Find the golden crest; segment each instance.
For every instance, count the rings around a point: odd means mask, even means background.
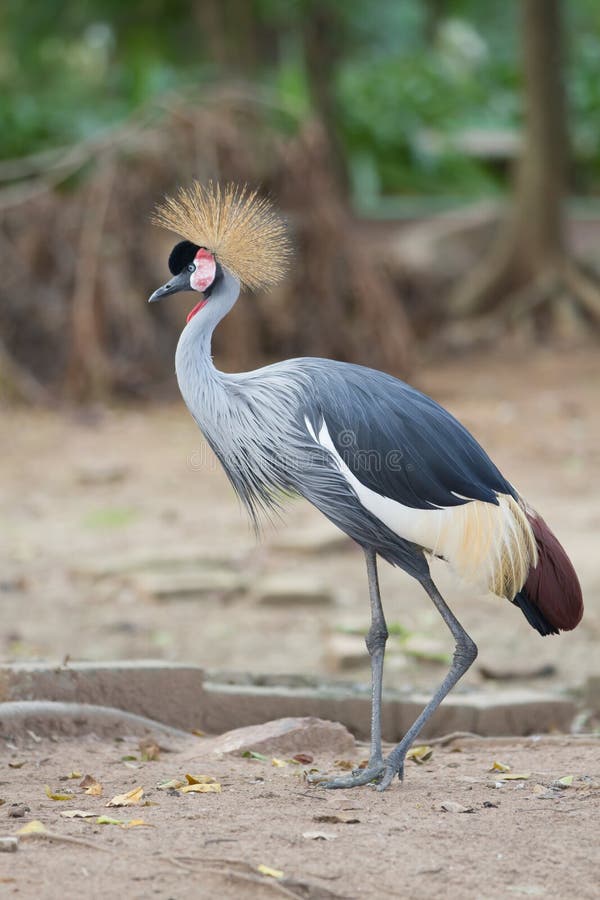
[[[222,265],[230,271],[247,287],[254,290],[269,287],[282,280],[285,275],[291,254],[291,249],[286,225],[267,198],[259,196],[257,190],[229,183],[223,186],[210,181],[206,186],[195,180],[189,188],[180,188],[175,197],[167,197],[154,213],[154,222],[211,251]]]

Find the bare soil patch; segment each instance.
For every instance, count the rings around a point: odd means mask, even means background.
[[[305,765],[273,765],[272,761],[214,756],[205,738],[191,738],[161,751],[158,761],[142,762],[137,741],[103,741],[90,739],[30,742],[29,746],[0,750],[0,835],[12,834],[30,820],[39,820],[57,839],[39,837],[21,838],[17,853],[0,853],[0,895],[54,899],[93,896],[184,898],[378,898],[388,896],[415,898],[503,898],[520,896],[596,898],[597,894],[598,851],[597,828],[600,781],[597,740],[568,738],[459,740],[445,747],[436,746],[428,762],[408,765],[405,781],[381,795],[369,788],[332,792],[305,783]],[[182,793],[157,790],[157,784],[187,774],[212,776],[221,786],[221,793]],[[106,808],[108,799],[139,787],[153,805]],[[91,775],[102,787],[102,797],[86,795],[78,780],[63,780],[73,771]],[[527,779],[500,782],[501,773],[489,771],[496,760]],[[127,828],[96,822],[103,815],[126,822],[142,818],[146,825]],[[323,752],[309,767],[336,772],[335,760]],[[45,794],[46,783],[53,792],[74,791],[69,801],[52,800]],[[93,812],[91,819],[67,819],[60,813],[75,809]],[[18,803],[30,807],[22,819],[6,815]],[[358,764],[367,750],[360,745],[350,761]],[[260,865],[283,874],[281,878],[260,874]]]
[[[2,551],[0,657],[6,661],[36,658],[63,659],[166,658],[222,669],[333,675],[353,680],[367,680],[369,669],[362,637],[368,627],[368,601],[362,552],[341,542],[310,549],[311,538],[322,530],[324,519],[304,502],[292,502],[283,520],[266,526],[258,543],[223,474],[181,403],[159,408],[87,410],[78,414],[5,409],[0,440],[0,540]],[[559,638],[540,639],[516,609],[491,597],[480,597],[455,582],[441,563],[434,566],[440,588],[480,647],[479,663],[467,677],[466,686],[483,683],[485,671],[516,675],[519,683],[543,687],[575,685],[599,670],[596,649],[600,631],[600,555],[597,550],[600,515],[600,359],[596,350],[536,351],[523,347],[506,347],[502,355],[471,356],[420,369],[417,384],[451,409],[476,435],[502,470],[552,525],[570,553],[582,581],[587,610],[580,628]],[[452,641],[415,581],[382,563],[382,591],[388,622],[394,626],[386,666],[386,685],[429,688],[440,681]],[[278,602],[274,581],[297,597],[292,603]],[[111,568],[115,560],[137,562],[137,573]],[[267,583],[271,585],[271,601],[260,601]]]

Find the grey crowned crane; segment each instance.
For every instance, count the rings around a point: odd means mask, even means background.
[[[158,207],[155,221],[183,238],[173,249],[168,260],[172,278],[150,297],[150,303],[183,290],[202,295],[189,314],[176,349],[176,372],[180,390],[187,406],[256,524],[261,513],[279,505],[291,492],[304,497],[363,548],[366,560],[372,623],[366,639],[372,670],[371,755],[367,768],[326,783],[329,788],[347,788],[369,783],[384,791],[397,774],[402,780],[406,752],[439,704],[475,660],[478,649],[444,601],[430,575],[427,556],[441,557],[465,580],[515,604],[541,636],[575,628],[583,614],[583,602],[578,578],[562,546],[542,519],[506,480],[471,434],[441,406],[412,387],[380,371],[327,359],[300,357],[241,374],[225,374],[214,368],[210,342],[215,327],[236,303],[242,284],[251,289],[270,286],[283,278],[290,253],[285,226],[269,202],[247,188],[195,183]],[[377,556],[417,578],[452,633],[456,646],[451,667],[435,694],[397,746],[384,759],[381,743],[381,699],[384,651],[388,634],[380,597],[377,570]]]

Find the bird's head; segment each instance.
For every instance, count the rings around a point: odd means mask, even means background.
[[[210,182],[206,187],[195,181],[189,190],[181,188],[175,198],[167,198],[155,213],[153,221],[186,238],[175,245],[169,256],[168,265],[173,277],[153,293],[148,302],[154,302],[168,295],[183,291],[197,291],[204,297],[188,314],[188,321],[195,315],[218,293],[217,289],[225,270],[250,289],[266,288],[280,281],[285,273],[290,252],[286,226],[267,199],[259,197],[256,191],[230,184],[223,186]]]
[[[149,302],[154,302],[168,295],[184,291],[196,291],[204,295],[188,314],[187,321],[200,311],[208,301],[211,292],[222,271],[213,254],[208,249],[199,246],[188,240],[183,240],[175,245],[169,256],[168,265],[172,276],[167,283],[156,290],[149,298]]]

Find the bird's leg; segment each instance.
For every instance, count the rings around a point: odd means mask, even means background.
[[[365,550],[370,600],[371,622],[369,631],[366,637],[366,645],[371,659],[371,726],[369,768],[383,764],[381,725],[382,690],[385,647],[389,635],[381,602],[376,561],[376,553],[370,549]]]
[[[336,779],[321,786],[329,788],[346,788],[374,782],[377,790],[382,791],[389,787],[396,773],[402,781],[406,753],[419,733],[445,697],[473,663],[477,655],[477,647],[448,607],[431,578],[427,576],[421,582],[455,639],[455,649],[451,668],[431,700],[400,742],[384,760],[378,764],[373,758],[373,753],[378,751],[374,736],[379,732],[372,731],[372,757],[367,769],[359,770],[348,777]],[[377,661],[372,657],[374,679],[373,700],[378,696],[378,709],[372,711],[372,724],[380,726],[379,718],[381,693],[376,694],[375,683],[376,671],[380,678],[383,659],[383,641]]]
[[[381,603],[375,551],[365,548],[371,611],[371,625],[366,638],[366,644],[371,660],[371,731],[370,754],[367,768],[355,770],[351,776],[335,779],[322,785],[329,788],[350,787],[366,783],[381,776],[385,770],[381,742],[381,708],[384,655],[388,632]]]
[[[402,781],[406,753],[421,730],[449,692],[470,667],[477,657],[477,647],[448,607],[429,575],[421,582],[452,634],[456,643],[451,668],[431,700],[400,742],[385,759],[385,770],[383,776],[377,785],[377,791],[383,791],[388,787],[396,774]]]

